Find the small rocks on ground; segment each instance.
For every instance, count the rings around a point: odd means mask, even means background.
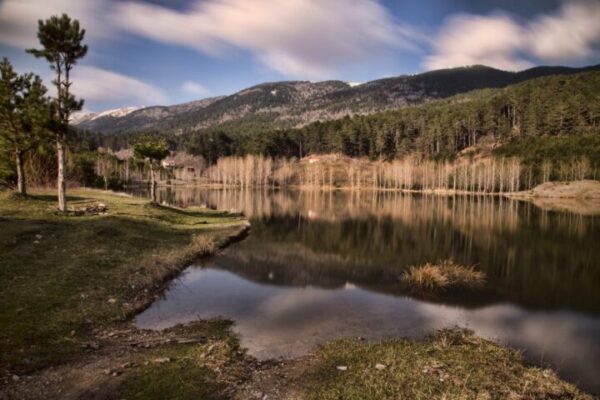
[[[345,371],[349,368],[347,366],[341,365],[336,367],[337,369],[337,370],[341,371]]]
[[[167,363],[171,361],[172,360],[168,357],[160,357],[162,358],[157,358],[152,360],[152,362],[160,364]]]
[[[375,366],[376,370],[382,370],[386,368],[387,366],[383,364],[379,363],[375,364]]]

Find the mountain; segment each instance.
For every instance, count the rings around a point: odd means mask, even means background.
[[[104,118],[120,118],[125,116],[143,107],[125,107],[123,108],[113,109],[95,113],[94,112],[88,113],[82,112],[76,113],[72,116],[71,121],[74,125],[82,124],[86,122]]]
[[[105,133],[151,130],[179,134],[201,129],[219,127],[232,131],[242,132],[251,127],[268,129],[297,127],[319,120],[329,120],[357,114],[368,114],[447,97],[476,89],[489,88],[499,88],[538,77],[561,74],[567,75],[592,70],[600,70],[600,65],[581,68],[555,67],[538,67],[518,72],[509,72],[479,65],[475,66],[439,70],[413,75],[406,75],[376,80],[360,84],[337,81],[312,82],[302,81],[289,81],[259,84],[229,96],[215,97],[172,106],[155,106],[132,110],[125,113],[118,113],[120,109],[98,114],[91,118],[75,121],[74,125],[82,129]]]

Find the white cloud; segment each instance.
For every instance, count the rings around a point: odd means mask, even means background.
[[[533,54],[542,59],[553,61],[562,61],[574,58],[586,58],[594,55],[600,44],[600,1],[577,1],[565,3],[561,10],[555,15],[544,16],[535,21],[530,28],[530,46]]]
[[[594,1],[573,0],[564,2],[557,12],[538,16],[530,21],[522,22],[508,15],[500,14],[482,16],[463,14],[448,18],[438,33],[431,41],[432,53],[424,58],[423,65],[429,69],[435,69],[478,64],[482,64],[510,70],[519,70],[532,66],[532,60],[546,63],[559,61],[570,62],[586,59],[598,54],[598,47],[600,43],[600,2]]]
[[[414,49],[414,45],[407,39],[404,28],[393,21],[386,9],[375,0],[219,0],[197,1],[192,8],[184,13],[156,5],[128,2],[119,3],[116,8],[115,17],[121,28],[160,42],[180,45],[213,55],[222,55],[232,48],[240,48],[251,51],[262,64],[285,75],[314,78],[328,77],[336,74],[336,70],[348,64],[367,61],[374,62],[376,54],[380,56],[391,49]]]
[[[181,89],[181,91],[189,95],[196,96],[206,96],[209,92],[209,90],[200,84],[197,83],[192,81],[186,81],[182,84]]]
[[[132,77],[111,71],[95,67],[87,66],[79,66],[73,70],[73,93],[77,96],[89,101],[100,102],[122,102],[152,104],[161,104],[168,102],[168,97],[163,91],[156,87]]]
[[[0,42],[18,48],[24,48],[33,47],[39,44],[36,36],[38,20],[48,18],[53,15],[59,15],[66,12],[73,18],[80,20],[81,25],[86,29],[86,39],[108,38],[114,33],[109,20],[104,18],[111,3],[105,0],[3,0],[0,4]]]
[[[439,32],[437,39],[433,41],[434,54],[426,57],[424,63],[428,69],[438,69],[459,66],[482,64],[489,65],[508,70],[517,70],[529,67],[530,63],[517,55],[516,51],[523,47],[524,29],[508,17],[503,15],[489,16],[459,15],[450,19]]]

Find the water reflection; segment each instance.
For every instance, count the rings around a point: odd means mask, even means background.
[[[190,267],[165,295],[136,320],[143,327],[161,328],[198,318],[221,316],[234,319],[243,344],[258,357],[304,354],[319,343],[339,336],[361,336],[369,338],[400,336],[418,337],[449,325],[469,326],[479,334],[501,340],[524,349],[530,360],[542,363],[548,362],[568,378],[596,391],[600,389],[595,377],[600,375],[600,250],[600,227],[598,217],[544,211],[529,203],[493,197],[456,197],[416,196],[387,192],[306,192],[211,190],[188,189],[163,191],[160,195],[168,202],[180,205],[201,204],[216,208],[241,211],[252,220],[252,233],[246,240],[231,247],[202,267]],[[487,274],[488,282],[484,290],[420,299],[405,294],[397,279],[407,266],[450,257],[461,263],[475,264]]]

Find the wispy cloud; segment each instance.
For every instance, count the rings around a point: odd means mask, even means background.
[[[260,63],[287,76],[318,78],[335,76],[337,69],[351,63],[366,62],[376,62],[378,56],[392,49],[414,49],[414,45],[405,34],[405,30],[393,20],[387,9],[375,0],[255,0],[211,0],[195,2],[193,7],[184,13],[160,6],[129,1],[118,4],[115,19],[120,23],[121,28],[160,42],[180,45],[213,55],[222,55],[232,48],[240,48],[250,51]]]
[[[53,15],[67,13],[72,17],[78,19],[86,30],[86,38],[93,40],[112,37],[114,33],[111,22],[105,18],[113,3],[105,0],[4,0],[0,2],[0,42],[13,47],[22,48],[32,47],[38,45],[36,34],[38,20],[47,18]]]
[[[180,90],[186,94],[194,96],[205,96],[209,94],[209,90],[202,85],[198,83],[191,81],[185,81],[182,85]]]
[[[600,1],[595,0],[589,1],[576,1],[565,2],[560,11],[554,15],[543,16],[533,22],[529,28],[530,48],[534,55],[544,60],[557,61],[565,61],[573,58],[578,59],[586,58],[600,54]]]
[[[517,54],[523,45],[524,29],[510,18],[504,15],[488,16],[460,15],[448,20],[433,42],[433,54],[426,56],[423,63],[427,69],[436,69],[477,64],[489,65],[508,70],[518,70],[526,68],[532,64]]]
[[[106,103],[119,101],[131,103],[140,103],[149,105],[154,104],[163,104],[168,101],[168,97],[161,89],[130,76],[124,75],[116,72],[89,66],[80,66],[74,69],[73,80],[73,93],[89,101],[102,102]]]
[[[532,66],[534,60],[545,63],[552,62],[570,62],[597,56],[600,43],[600,2],[596,1],[575,0],[564,2],[557,12],[538,16],[530,21],[522,22],[508,15],[498,13],[487,16],[465,14],[449,17],[438,33],[432,40],[432,53],[424,58],[423,65],[428,69],[435,69],[476,64],[483,64],[511,70],[518,70]]]

